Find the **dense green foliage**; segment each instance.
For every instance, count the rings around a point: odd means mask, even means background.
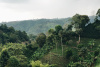
[[[46,35],[44,33],[40,33],[36,38],[37,45],[38,43],[40,47],[43,47],[44,43],[45,45],[46,39]]]
[[[3,26],[3,23],[0,27],[0,43],[4,44],[7,43],[12,42],[13,43],[17,43],[22,42],[30,40],[29,39],[26,32],[25,31],[21,32],[20,30],[18,31],[16,30],[12,27],[7,27],[5,23]]]
[[[9,55],[7,51],[8,50],[4,50],[1,52],[0,59],[0,67],[5,67],[10,56]]]
[[[37,61],[33,62],[35,61],[31,61],[31,63],[32,67],[51,67],[47,64],[42,64],[42,62],[38,60]]]
[[[20,66],[19,62],[15,56],[11,56],[9,59],[7,64],[6,67],[20,67]]]

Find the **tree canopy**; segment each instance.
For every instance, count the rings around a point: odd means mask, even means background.
[[[0,43],[4,44],[7,43],[12,42],[13,43],[17,43],[27,41],[29,41],[29,39],[26,32],[25,31],[21,32],[20,30],[18,31],[16,30],[12,27],[7,27],[7,25],[6,24],[2,24],[0,27]]]

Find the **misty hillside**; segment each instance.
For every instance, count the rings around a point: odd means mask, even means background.
[[[7,24],[7,26],[12,26],[17,30],[26,31],[28,35],[29,34],[33,34],[36,35],[43,32],[44,33],[45,33],[51,28],[53,28],[57,25],[65,26],[63,25],[67,24],[71,22],[71,19],[69,18],[63,18],[61,19],[41,19],[27,20],[19,21],[5,22],[0,23],[3,24]],[[89,16],[91,24],[93,21],[94,23],[94,18],[96,17],[93,16]]]
[[[35,35],[42,32],[45,33],[51,28],[53,28],[57,25],[62,25],[62,26],[67,23],[70,22],[69,19],[70,18],[64,18],[60,19],[43,19],[29,20],[20,21],[6,22],[8,23],[4,22],[0,24],[7,24],[7,26],[12,26],[17,30],[25,31],[29,34],[35,34]]]

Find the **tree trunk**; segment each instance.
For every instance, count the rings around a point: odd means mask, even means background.
[[[56,44],[56,53],[57,51],[57,42]]]
[[[62,46],[62,57],[63,55],[63,44]]]
[[[62,52],[62,57],[63,55],[63,46],[62,42],[62,38],[61,36],[61,40]]]
[[[80,42],[80,33],[79,35],[79,44]]]
[[[50,59],[49,64],[51,64],[51,50],[50,53]]]
[[[61,38],[61,47],[62,45],[62,36]]]

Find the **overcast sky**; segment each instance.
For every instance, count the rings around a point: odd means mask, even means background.
[[[6,22],[10,21],[25,20],[31,19],[50,18],[64,18],[71,17],[77,13],[80,14],[91,15],[95,15],[95,14],[100,7],[100,0],[0,0],[0,22]]]

